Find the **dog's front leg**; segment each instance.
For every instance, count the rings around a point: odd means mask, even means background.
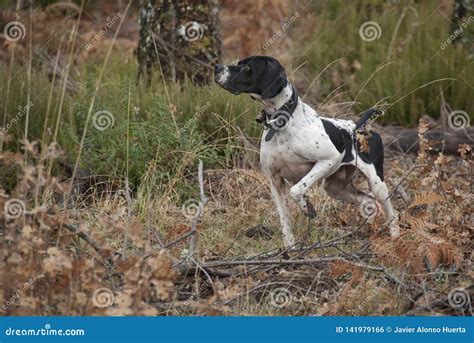
[[[309,203],[307,199],[306,193],[311,186],[316,182],[330,175],[336,168],[338,164],[338,160],[324,160],[316,163],[307,175],[306,175],[296,184],[290,189],[290,195],[302,210],[304,212],[311,213],[314,209],[309,208]],[[312,213],[312,217],[314,217],[316,213]]]
[[[271,193],[279,215],[285,248],[289,248],[294,245],[295,241],[291,228],[291,219],[289,209],[285,197],[285,184],[283,178],[274,175],[270,177],[269,176],[270,182]]]

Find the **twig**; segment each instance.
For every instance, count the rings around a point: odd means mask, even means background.
[[[199,160],[198,169],[198,178],[200,193],[200,201],[199,206],[192,220],[191,231],[190,247],[189,252],[190,256],[194,258],[196,253],[196,232],[197,224],[203,213],[204,206],[205,206],[209,199],[205,195],[204,191],[203,170],[203,164],[202,160]]]
[[[219,298],[217,291],[215,287],[212,279],[207,271],[200,265],[198,261],[191,257],[191,260],[195,263],[196,267],[198,267],[205,275],[207,277],[208,281],[212,288],[215,295]]]
[[[190,236],[194,234],[193,230],[189,231],[183,235],[168,243],[163,246],[163,250],[164,249],[168,248],[176,244]]]
[[[88,236],[85,232],[81,231],[75,226],[71,224],[63,224],[63,226],[71,232],[75,234],[89,244],[98,254],[104,261],[106,261],[108,266],[111,267],[113,263],[111,259],[105,258],[102,250],[99,246],[97,242]]]
[[[130,221],[132,214],[132,202],[128,180],[128,176],[125,180],[125,193],[127,204],[127,230],[125,231],[124,240],[122,251],[122,259],[125,258],[126,250],[128,246],[128,233],[130,222]]]
[[[341,257],[326,257],[324,258],[307,259],[299,260],[287,260],[279,259],[257,260],[240,260],[218,261],[213,261],[202,264],[202,267],[206,268],[209,267],[225,266],[242,265],[294,265],[315,264],[329,262],[339,260],[346,260]]]
[[[164,247],[164,243],[156,229],[152,228],[151,221],[151,207],[152,206],[148,205],[147,210],[147,218],[146,227],[147,225],[149,240],[152,233],[153,234],[157,242],[160,249],[163,249]]]

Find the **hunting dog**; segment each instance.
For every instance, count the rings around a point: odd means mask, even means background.
[[[291,219],[288,205],[285,200],[285,187],[287,183],[291,186],[289,194],[308,217],[314,217],[316,213],[306,194],[309,188],[316,182],[324,180],[324,188],[331,197],[356,204],[374,203],[374,198],[384,206],[391,235],[394,239],[399,236],[398,216],[391,204],[383,173],[384,148],[380,135],[375,132],[366,130],[366,124],[382,111],[372,108],[365,112],[357,123],[353,121],[321,117],[315,110],[301,100],[296,90],[288,80],[283,66],[274,58],[266,56],[253,56],[239,61],[237,65],[215,65],[215,81],[226,90],[236,95],[246,93],[263,104],[265,108],[256,119],[264,125],[260,151],[260,160],[263,171],[270,181],[271,193],[279,215],[285,247],[291,247],[295,242],[291,227]],[[367,179],[373,196],[356,189],[352,182],[354,173],[357,168]],[[367,146],[361,145],[356,137],[356,132],[363,134]]]

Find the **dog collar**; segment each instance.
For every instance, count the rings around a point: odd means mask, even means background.
[[[281,107],[277,110],[269,114],[264,108],[260,113],[256,120],[259,123],[263,124],[264,127],[269,130],[265,137],[265,141],[269,141],[272,139],[276,132],[284,128],[292,116],[298,104],[298,95],[297,91],[293,85],[292,88],[292,95],[290,99]]]

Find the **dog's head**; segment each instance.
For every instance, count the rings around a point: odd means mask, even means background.
[[[234,94],[247,93],[257,96],[264,100],[274,97],[280,93],[287,84],[287,80],[284,68],[275,58],[266,56],[252,56],[239,61],[237,65],[225,65],[219,64],[215,65],[215,81],[225,89]]]

